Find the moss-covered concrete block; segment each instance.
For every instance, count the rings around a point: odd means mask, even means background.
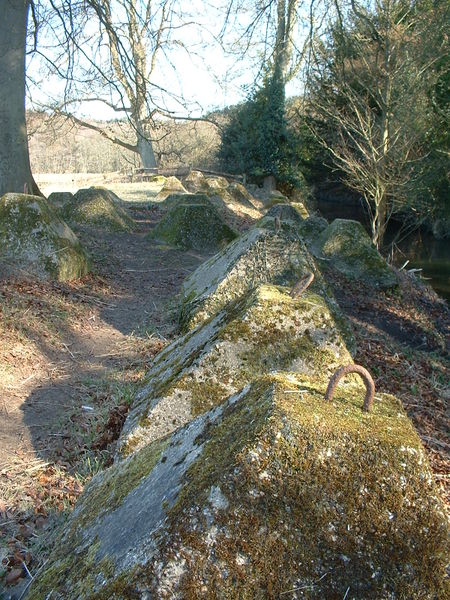
[[[169,197],[169,209],[162,219],[149,235],[152,239],[156,239],[186,250],[191,249],[209,252],[215,252],[227,245],[231,241],[238,235],[226,224],[217,210],[205,195],[200,194],[181,196],[177,194]]]
[[[205,180],[206,185],[209,191],[214,192],[215,190],[226,189],[228,188],[229,184],[229,183],[226,178],[219,176],[214,176],[212,177],[206,177]]]
[[[264,285],[248,293],[238,301],[227,305],[214,318],[174,341],[157,356],[152,368],[145,377],[145,383],[134,402],[123,429],[119,445],[121,455],[125,456],[161,437],[200,414],[224,402],[226,398],[255,379],[271,371],[291,370],[310,375],[317,380],[327,380],[340,364],[350,364],[352,359],[344,341],[341,331],[325,299],[318,294],[308,290],[299,298],[292,298],[286,288]]]
[[[317,215],[311,215],[304,219],[304,220],[299,227],[299,231],[310,251],[316,254],[315,250],[318,246],[318,241],[323,231],[328,227],[328,223],[326,219]]]
[[[234,202],[243,206],[253,209],[255,208],[255,200],[251,194],[244,185],[237,182],[231,182],[226,189],[226,190],[231,197]]]
[[[357,221],[340,219],[336,219],[323,231],[317,241],[317,256],[330,260],[330,265],[350,278],[359,279],[370,285],[380,288],[389,288],[397,285],[397,278],[394,272],[379,253],[361,224]]]
[[[62,216],[69,222],[75,224],[85,224],[113,231],[128,231],[133,229],[134,225],[134,221],[116,199],[115,195],[108,190],[103,188],[96,188],[92,187],[78,190],[71,202],[63,206],[61,210]]]
[[[181,193],[174,192],[167,196],[161,203],[161,207],[164,209],[170,209],[180,204],[201,204],[205,206],[210,206],[211,204],[210,200],[207,194],[203,193],[195,193],[191,194]]]
[[[259,599],[292,597],[318,599],[385,600],[419,598],[429,600],[447,597],[443,581],[448,547],[448,524],[419,438],[396,398],[380,393],[371,413],[362,412],[360,392],[348,384],[340,388],[332,403],[324,402],[324,387],[295,374],[281,373],[263,378],[162,441],[155,443],[93,478],[60,535],[62,539],[31,586],[28,600],[43,600],[51,593],[54,600],[121,600],[125,598],[192,599]]]
[[[291,228],[279,232],[269,229],[256,227],[249,230],[223,250],[201,265],[184,283],[182,293],[181,323],[184,328],[192,328],[201,322],[210,318],[229,302],[237,299],[251,289],[262,283],[269,283],[288,286],[293,285],[307,272],[312,272],[318,276],[311,289],[324,293],[324,286],[313,259],[300,237]]]
[[[265,207],[266,208],[270,208],[277,204],[285,204],[289,203],[289,199],[280,191],[275,189],[269,191],[263,190],[261,195],[261,199]]]
[[[290,228],[295,231],[299,231],[300,227],[304,220],[303,213],[301,209],[302,205],[296,204],[297,205],[287,204],[277,204],[271,207],[260,220],[256,226],[272,229],[282,228],[280,229]]]
[[[201,171],[193,170],[185,177],[183,181],[185,188],[194,193],[202,189],[204,186],[205,177]]]
[[[60,219],[56,212],[43,197],[12,193],[7,193],[0,200],[0,268],[9,272],[24,272],[43,279],[53,278],[62,281],[76,279],[81,277],[88,273],[89,269],[88,259],[77,237],[66,223]]]
[[[163,201],[172,194],[187,194],[188,192],[181,182],[176,176],[170,176],[165,178],[163,185],[161,189],[157,195],[155,199],[158,202]]]

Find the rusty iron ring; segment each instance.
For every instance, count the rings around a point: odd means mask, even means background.
[[[375,385],[372,377],[368,370],[359,365],[351,364],[339,368],[331,378],[328,385],[325,395],[326,401],[331,401],[338,383],[340,379],[350,373],[356,373],[360,375],[364,382],[366,389],[366,394],[364,399],[363,410],[369,412],[372,408],[375,392]]]
[[[310,286],[314,279],[314,275],[311,271],[302,277],[290,291],[290,297],[294,298],[298,297]]]

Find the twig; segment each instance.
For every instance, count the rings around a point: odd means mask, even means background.
[[[30,572],[25,562],[22,559],[22,564],[27,574],[32,581],[34,578]]]
[[[38,569],[35,574],[25,587],[22,592],[18,599],[18,600],[22,600],[25,596],[28,589],[33,581],[47,563],[48,559],[44,561],[44,562]],[[53,592],[53,589],[47,597],[46,600],[48,600]]]
[[[280,593],[280,596],[298,591],[304,589],[311,589],[326,576],[330,573],[328,572],[323,575],[316,581],[312,584],[305,585],[294,588]]]
[[[75,356],[74,355],[69,348],[67,344],[63,343],[62,344],[67,350],[73,359],[75,360]]]
[[[35,377],[37,375],[34,373],[28,377],[19,384],[22,385],[23,385]]]
[[[346,600],[348,594],[350,589],[350,585],[347,589],[343,598],[343,600]]]

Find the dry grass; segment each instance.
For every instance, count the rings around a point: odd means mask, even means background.
[[[132,333],[110,341],[104,355],[88,356],[82,350],[80,339],[88,333],[94,337],[104,333],[100,314],[111,291],[102,278],[90,276],[79,282],[65,284],[16,279],[0,282],[0,412],[2,416],[2,428],[0,474],[0,580],[10,584],[23,581],[28,569],[34,574],[41,561],[40,541],[43,535],[70,512],[85,484],[98,471],[111,462],[115,444],[135,391],[136,383],[148,368],[155,354],[165,344],[154,335],[138,336]],[[27,409],[38,420],[33,424],[26,420]],[[106,368],[102,368],[102,361],[111,361]],[[89,370],[88,362],[93,360],[94,368]],[[46,398],[46,388],[54,393]],[[67,387],[69,396],[62,395]]]
[[[47,196],[54,192],[68,192],[75,193],[79,189],[94,186],[102,186],[106,187],[115,193],[125,202],[145,202],[154,201],[163,184],[150,182],[130,182],[128,176],[118,173],[107,173],[103,174],[87,173],[67,173],[65,174],[36,174],[35,179],[42,193]]]

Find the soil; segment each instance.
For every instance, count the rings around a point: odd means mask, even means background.
[[[177,316],[173,307],[182,282],[207,256],[175,249],[151,242],[146,235],[159,217],[157,210],[136,208],[131,211],[137,223],[137,231],[113,233],[87,227],[80,228],[77,233],[93,259],[94,274],[72,284],[43,283],[24,277],[0,281],[3,351],[0,356],[9,376],[0,379],[1,404],[0,444],[0,532],[4,543],[0,545],[0,559],[3,563],[3,582],[20,586],[9,589],[7,597],[19,597],[27,579],[27,569],[34,572],[40,565],[35,541],[59,519],[58,515],[69,511],[88,480],[95,472],[109,463],[137,381],[149,366],[153,357],[175,333]]]
[[[20,598],[32,574],[36,574],[45,560],[47,535],[70,511],[84,486],[95,473],[111,462],[115,444],[139,380],[151,365],[153,357],[177,332],[176,298],[183,281],[207,256],[192,252],[184,252],[151,241],[146,235],[161,217],[161,211],[149,204],[140,206],[136,203],[129,208],[137,223],[136,231],[114,233],[86,227],[76,231],[93,258],[94,274],[71,284],[41,283],[26,276],[0,281],[0,415],[0,596],[3,579],[5,598]],[[331,271],[325,274],[341,307],[353,324],[358,350],[355,361],[372,371],[377,389],[399,395],[422,438],[444,498],[448,498],[449,451],[450,447],[445,410],[448,402],[448,338],[450,318],[446,304],[427,288],[417,283],[414,276],[400,273],[400,287],[396,293],[376,293]],[[247,228],[250,223],[242,217],[239,229]]]

